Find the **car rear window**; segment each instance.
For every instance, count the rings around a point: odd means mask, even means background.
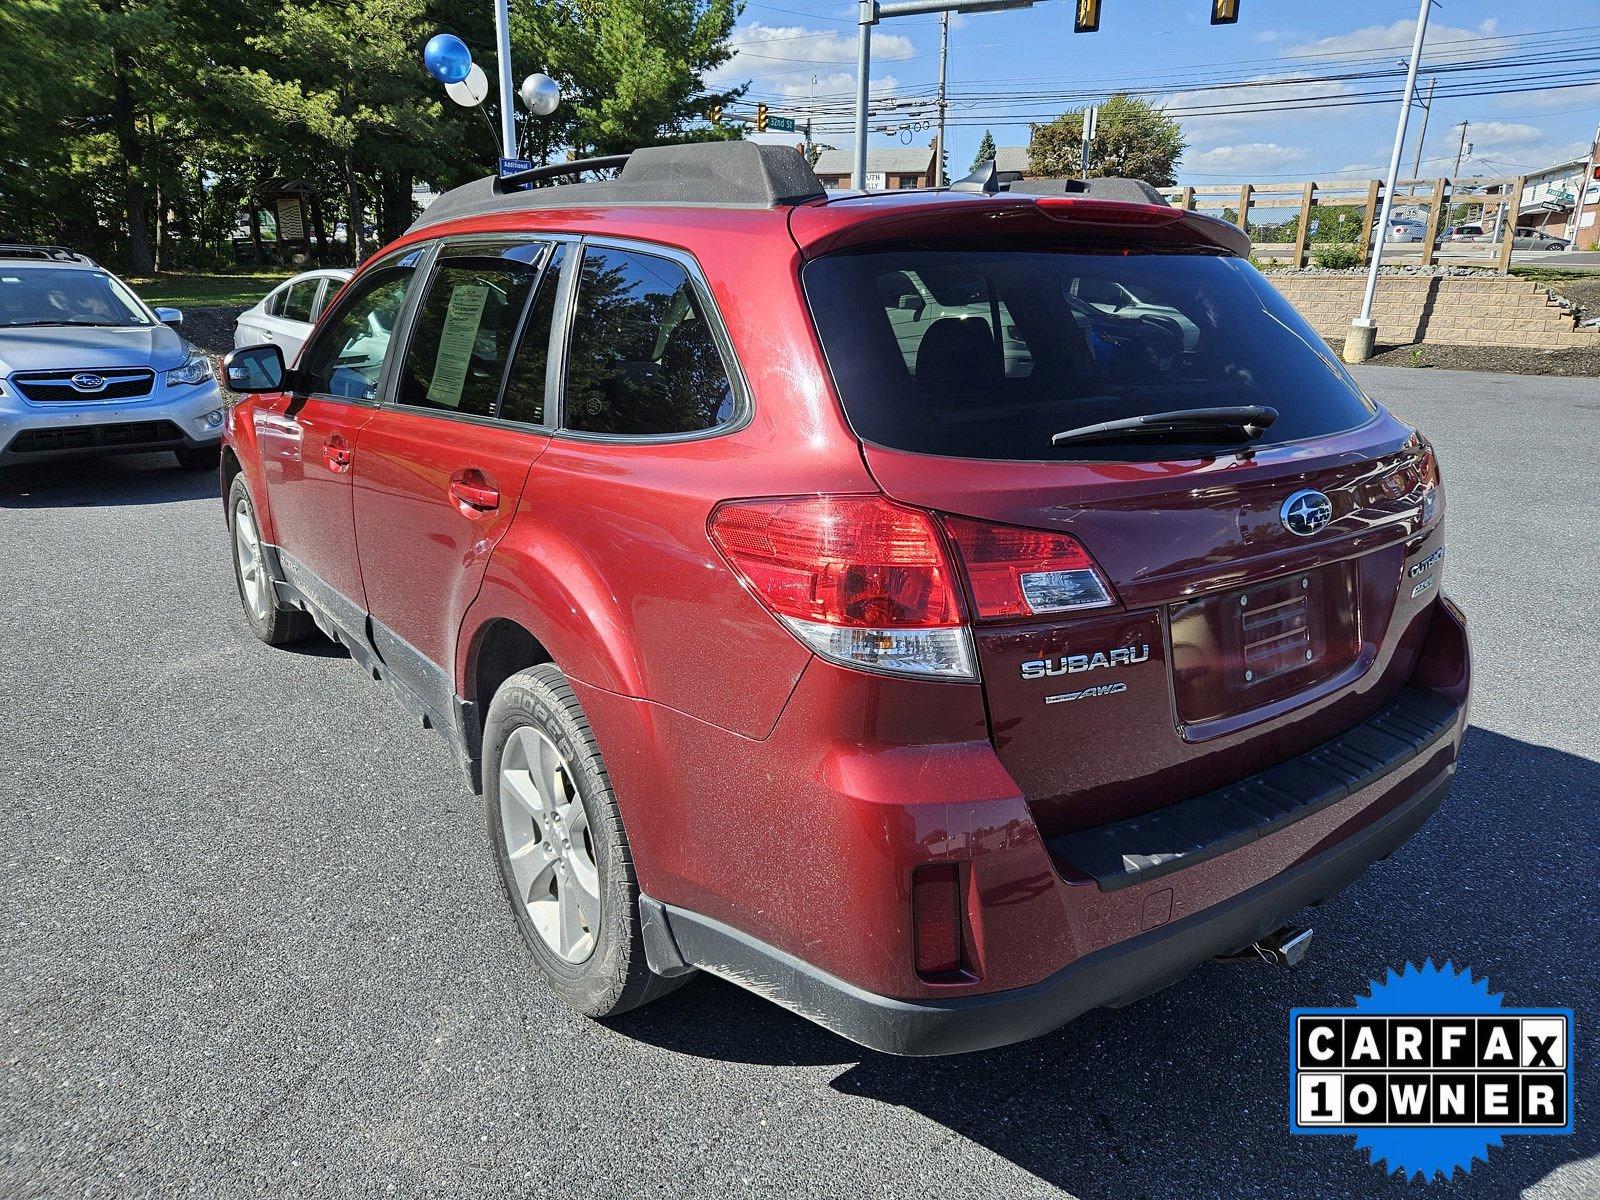
[[[1011,248],[975,249],[892,248],[840,253],[808,263],[802,275],[807,298],[848,417],[862,439],[888,447],[927,454],[996,459],[1157,459],[1217,452],[1216,439],[1190,432],[1164,439],[1051,445],[1052,434],[1090,424],[1176,410],[1241,405],[1270,405],[1280,415],[1255,446],[1301,440],[1359,427],[1377,411],[1315,332],[1248,262],[1202,254],[1099,254]]]

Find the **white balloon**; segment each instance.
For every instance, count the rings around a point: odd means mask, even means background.
[[[446,85],[445,89],[450,99],[463,107],[473,107],[479,105],[486,99],[489,89],[488,79],[481,66],[474,62],[468,74],[463,80]]]
[[[520,97],[525,108],[532,114],[538,116],[550,116],[559,105],[561,97],[559,86],[552,78],[542,73],[534,73],[525,78],[519,90]]]

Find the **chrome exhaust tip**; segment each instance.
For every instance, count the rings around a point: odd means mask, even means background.
[[[1293,968],[1303,959],[1310,946],[1314,929],[1307,927],[1285,926],[1274,933],[1235,952],[1217,956],[1214,961],[1228,963],[1261,962],[1286,968]]]

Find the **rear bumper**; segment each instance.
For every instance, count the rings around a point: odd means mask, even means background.
[[[925,760],[913,760],[910,776],[874,776],[862,794],[899,796],[892,806],[856,800],[838,841],[825,840],[842,822],[810,823],[788,840],[812,839],[808,870],[792,877],[769,871],[761,907],[726,905],[704,891],[686,896],[658,871],[640,872],[645,951],[653,968],[668,974],[695,966],[739,983],[862,1045],[896,1054],[945,1054],[993,1048],[1047,1032],[1094,1007],[1126,1003],[1175,981],[1206,959],[1237,950],[1281,927],[1301,908],[1332,896],[1410,837],[1440,805],[1451,785],[1468,719],[1470,658],[1464,621],[1452,604],[1439,599],[1409,687],[1390,706],[1317,748],[1221,791],[1094,831],[1105,838],[1041,840],[1021,803],[1004,797],[958,804],[932,798],[919,809],[917,795],[939,797],[943,782]],[[975,980],[940,987],[907,974],[911,956],[908,896],[871,891],[906,879],[915,864],[964,855],[969,873],[967,931],[977,955]],[[792,937],[794,926],[817,911],[835,918],[806,939]],[[871,857],[844,872],[833,859],[864,842]],[[787,795],[805,800],[796,774],[775,777]],[[974,795],[970,777],[956,773],[957,795]]]
[[[717,921],[641,897],[651,962],[667,965],[674,953],[685,963],[739,983],[853,1041],[882,1052],[904,1055],[954,1054],[995,1048],[1046,1033],[1097,1006],[1126,1004],[1178,980],[1203,961],[1251,943],[1283,925],[1299,909],[1331,897],[1411,837],[1441,804],[1453,779],[1454,759],[1446,769],[1388,812],[1316,856],[1216,906],[1084,956],[1034,985],[998,992],[938,1000],[901,1000],[866,992],[814,966]]]

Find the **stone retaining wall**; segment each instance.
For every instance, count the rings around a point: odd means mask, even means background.
[[[1380,275],[1372,314],[1378,325],[1377,342],[1382,345],[1405,345],[1419,342],[1458,345],[1494,345],[1542,349],[1600,348],[1600,329],[1577,329],[1572,313],[1550,298],[1545,286],[1532,281],[1501,277]],[[1365,275],[1272,274],[1268,277],[1323,337],[1341,342],[1360,309],[1365,283]]]

